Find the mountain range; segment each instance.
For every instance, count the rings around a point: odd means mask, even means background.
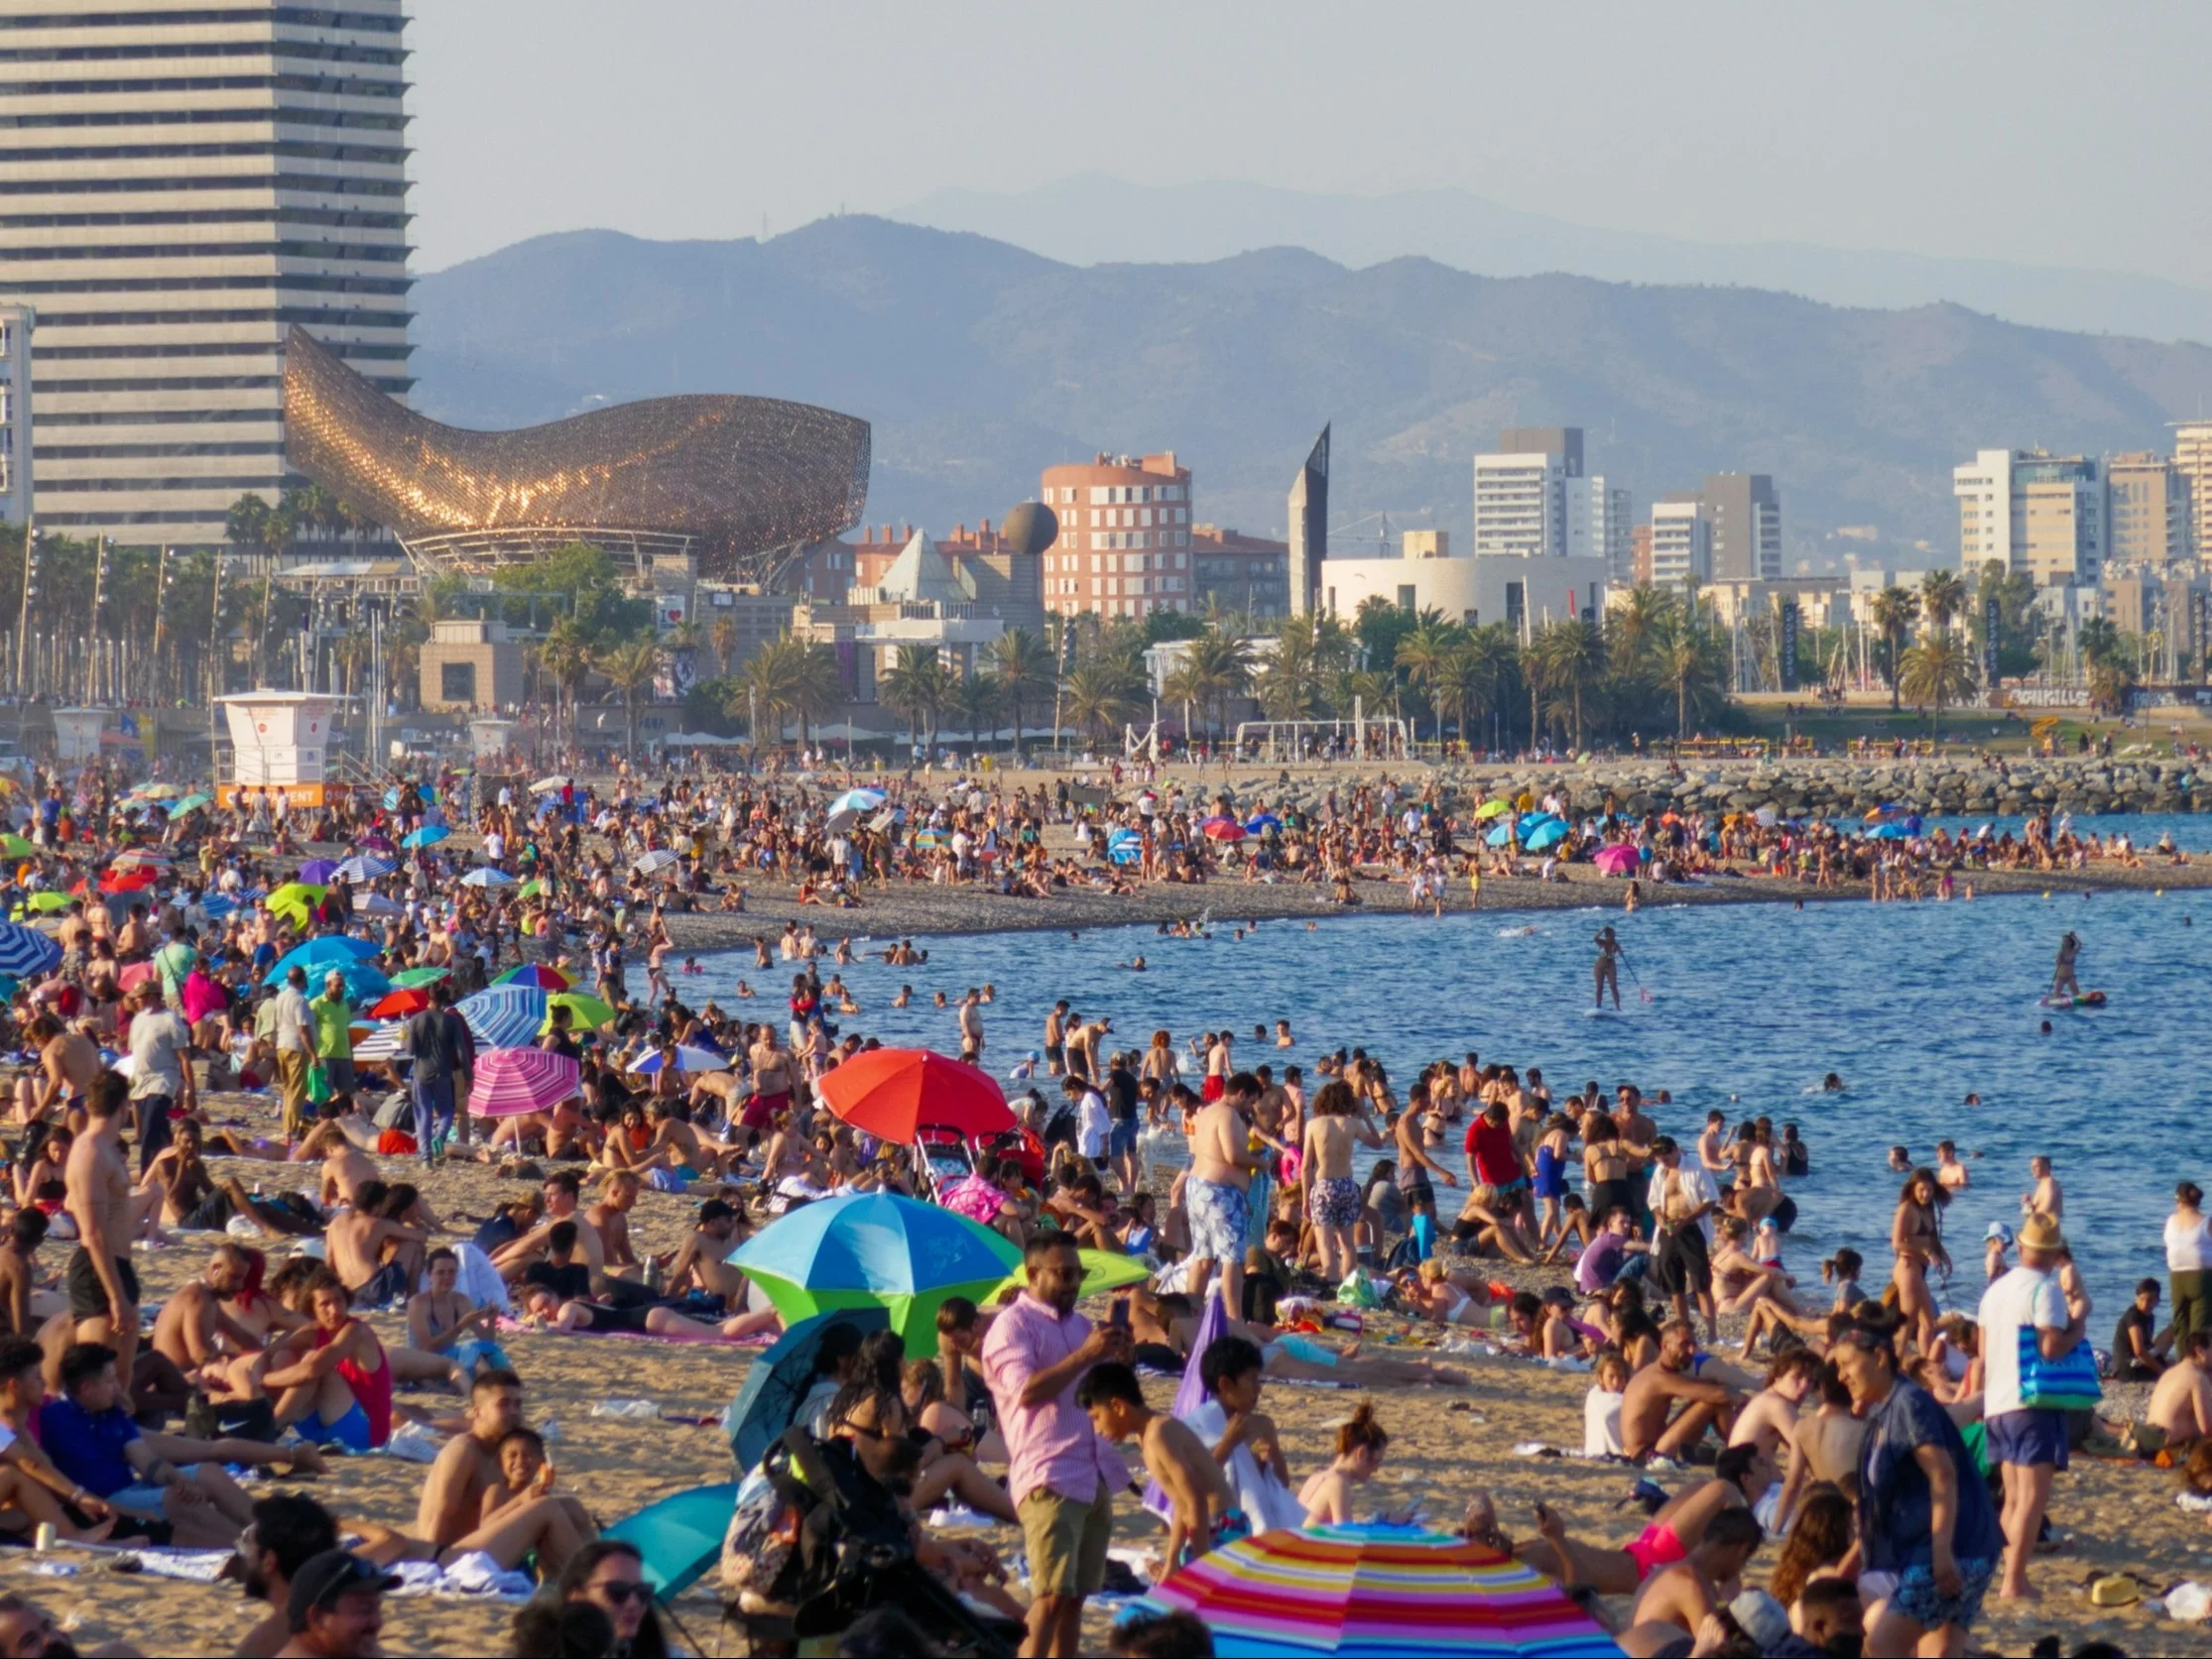
[[[1944,302],[1898,309],[1849,308],[1760,289],[1625,284],[1559,274],[1494,278],[1408,256],[1354,269],[1306,250],[1271,247],[1200,263],[1070,265],[989,238],[864,216],[835,216],[766,241],[652,242],[596,229],[538,237],[417,281],[416,406],[457,425],[533,424],[611,402],[681,392],[743,392],[821,404],[871,420],[875,434],[869,522],[971,523],[1034,495],[1042,467],[1106,451],[1173,450],[1194,471],[1194,518],[1280,535],[1287,488],[1322,423],[1333,422],[1332,515],[1337,551],[1374,540],[1383,526],[1439,526],[1464,538],[1471,514],[1471,458],[1509,424],[1582,424],[1592,470],[1632,489],[1640,518],[1654,496],[1728,469],[1775,475],[1792,560],[1852,549],[1956,556],[1949,469],[1981,447],[2028,445],[2095,453],[2165,446],[2165,422],[2199,412],[2212,388],[2212,349],[2024,326]]]

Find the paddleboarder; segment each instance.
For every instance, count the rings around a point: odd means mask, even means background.
[[[2081,943],[2077,935],[2069,930],[2062,937],[2057,950],[2050,999],[2055,1004],[2064,1003],[2081,994],[2076,971],[2076,962]]]
[[[1606,992],[1610,986],[1616,1010],[1620,1008],[1621,1003],[1618,980],[1621,949],[1614,927],[1608,924],[1599,931],[1594,940],[1599,952],[1593,966],[1594,980],[1594,1007],[1602,1008]]]

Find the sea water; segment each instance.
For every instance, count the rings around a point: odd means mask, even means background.
[[[1156,1028],[1171,1032],[1188,1078],[1202,1069],[1184,1045],[1202,1030],[1232,1029],[1238,1066],[1301,1064],[1311,1088],[1319,1055],[1356,1045],[1384,1063],[1400,1100],[1425,1063],[1465,1055],[1540,1070],[1554,1096],[1630,1081],[1672,1102],[1651,1109],[1662,1131],[1692,1147],[1709,1111],[1796,1124],[1812,1154],[1810,1175],[1785,1183],[1801,1212],[1784,1253],[1802,1293],[1825,1306],[1817,1264],[1842,1244],[1866,1255],[1870,1289],[1887,1279],[1890,1228],[1903,1177],[1888,1166],[1893,1144],[1931,1166],[1937,1139],[1955,1139],[1973,1182],[1946,1210],[1942,1230],[1957,1265],[1944,1304],[1971,1310],[1983,1287],[1982,1241],[1989,1221],[2019,1225],[2030,1155],[2048,1153],[2064,1191],[2066,1232],[2096,1298],[2101,1343],[2139,1277],[2164,1274],[2159,1233],[2178,1177],[2212,1188],[2201,1034],[2212,950],[2212,891],[2030,895],[1942,902],[1670,905],[1663,888],[1635,915],[1620,911],[1620,884],[1588,880],[1589,909],[1454,912],[1439,919],[1380,907],[1323,919],[1265,922],[1238,940],[1236,923],[1214,922],[1210,938],[1178,940],[1145,927],[919,937],[929,962],[903,970],[864,960],[840,971],[864,1011],[841,1022],[890,1043],[959,1051],[954,1006],[967,987],[996,987],[984,1013],[987,1067],[1000,1077],[1042,1045],[1043,1020],[1057,998],[1114,1022],[1108,1047],[1142,1049]],[[750,954],[718,953],[679,992],[745,1016],[782,1018],[792,969],[754,970]],[[2042,1007],[2060,935],[2081,936],[2080,984],[2109,994],[2099,1010]],[[1625,947],[1621,1011],[1592,1016],[1592,935],[1611,922]],[[820,913],[824,941],[867,929],[868,911]],[[1295,1046],[1273,1046],[1275,1020],[1289,1019]],[[1456,1140],[1438,1158],[1466,1179]],[[912,1007],[888,1006],[902,983],[915,987]],[[741,973],[762,1000],[731,1000]],[[1831,1071],[1846,1088],[1822,1092]]]

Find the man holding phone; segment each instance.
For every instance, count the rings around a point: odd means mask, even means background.
[[[1077,1654],[1084,1600],[1102,1588],[1112,1525],[1112,1492],[1129,1484],[1127,1468],[1077,1400],[1078,1384],[1101,1362],[1129,1363],[1131,1350],[1126,1302],[1117,1302],[1115,1322],[1100,1330],[1075,1311],[1084,1274],[1074,1237],[1060,1233],[1033,1237],[1024,1251],[1028,1283],[1022,1295],[993,1322],[980,1355],[1009,1453],[1008,1486],[1024,1528],[1034,1595],[1022,1654],[1028,1659]]]

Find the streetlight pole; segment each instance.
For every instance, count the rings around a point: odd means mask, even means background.
[[[25,696],[25,669],[28,641],[28,620],[30,605],[35,589],[38,547],[34,518],[26,520],[23,585],[16,645],[15,689],[19,699]]]
[[[162,701],[162,651],[166,626],[166,601],[172,576],[169,568],[171,549],[165,542],[160,549],[158,559],[155,622],[151,671],[148,676],[148,701],[157,711]]]

